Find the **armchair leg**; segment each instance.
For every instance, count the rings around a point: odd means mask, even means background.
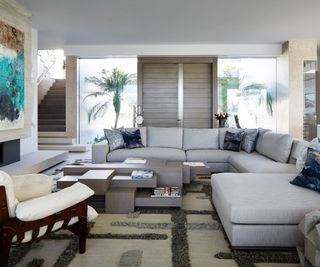
[[[87,219],[85,218],[81,218],[79,222],[79,231],[78,235],[79,239],[79,253],[82,254],[86,252],[86,241],[88,232],[87,225]]]
[[[11,243],[13,236],[9,234],[4,231],[4,232],[1,233],[2,235],[0,242],[0,267],[6,267],[8,266],[9,256],[11,245]]]

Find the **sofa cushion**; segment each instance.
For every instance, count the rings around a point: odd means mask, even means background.
[[[107,156],[107,160],[111,162],[123,162],[126,158],[135,157],[143,158],[158,159],[174,160],[179,161],[185,161],[186,159],[185,153],[183,150],[172,148],[147,147],[143,147],[145,148],[127,149],[121,149],[110,152]]]
[[[14,190],[14,186],[13,181],[9,174],[5,173],[7,172],[0,171],[0,185],[5,187],[6,196],[8,211],[10,217],[13,218],[15,217],[15,212],[17,204],[19,203],[17,198],[15,197]]]
[[[258,132],[259,132],[256,144],[256,151],[260,148],[263,137],[264,134],[268,132],[271,132],[271,130],[262,128],[258,128]]]
[[[125,142],[125,147],[130,149],[144,147],[142,143],[141,138],[140,130],[138,129],[132,131],[122,130],[121,133]]]
[[[303,169],[294,180],[289,183],[299,186],[304,187],[308,189],[314,190],[320,193],[320,152],[312,148],[308,148],[307,157],[305,163],[305,165]]]
[[[135,128],[123,128],[120,130],[130,131],[134,131],[138,129],[140,130],[141,139],[143,146],[145,146],[146,148],[147,144],[147,128],[145,127],[139,127]]]
[[[309,143],[310,142],[304,141],[306,140],[293,139],[292,147],[288,162],[292,164],[296,164],[297,160],[301,155],[302,154],[304,149],[308,147]]]
[[[32,221],[41,219],[54,214],[58,212],[68,208],[88,198],[94,194],[94,191],[87,186],[83,184],[78,182],[71,186],[54,193],[34,199],[19,203],[16,208],[16,216],[19,220],[24,221]]]
[[[235,155],[231,155],[229,159],[229,163],[239,172],[244,173],[297,173],[296,165],[292,164],[284,163],[277,162],[262,155],[256,152],[248,154],[249,153],[236,153]]]
[[[122,135],[120,130],[114,130],[104,129],[104,133],[106,138],[108,142],[110,151],[111,151],[125,147],[125,142]]]
[[[293,138],[290,135],[270,132],[266,132],[263,136],[260,146],[257,147],[257,151],[261,154],[270,158],[276,161],[284,163],[288,162],[288,160],[291,150]]]
[[[183,135],[183,128],[174,127],[170,128],[154,127],[148,127],[147,133],[148,137],[148,146],[151,147],[162,147],[173,148],[182,149]]]
[[[238,152],[241,150],[241,146],[244,134],[244,131],[234,133],[227,131],[225,135],[224,145],[223,148],[224,150],[228,150]]]
[[[319,208],[320,204],[320,195],[316,192],[288,184],[295,176],[295,174],[247,174],[223,173],[212,175],[211,181],[215,197],[215,201],[219,201],[220,206],[222,206],[229,221],[234,224],[298,224],[304,217],[306,213]]]
[[[257,129],[245,129],[245,134],[243,138],[243,141],[241,147],[245,152],[250,153],[254,152],[256,148],[256,144],[259,133],[259,130]]]
[[[211,163],[228,163],[229,158],[230,156],[244,153],[246,152],[237,152],[225,150],[221,150],[217,149],[218,150],[209,149],[211,150],[190,150],[186,151],[187,162],[188,161],[192,162],[197,161],[195,162],[199,161]]]
[[[219,131],[217,128],[207,129],[191,129],[185,128],[183,131],[183,149],[185,150],[198,149],[219,149]]]
[[[243,129],[231,128],[219,128],[219,148],[222,149],[223,149],[224,145],[225,136],[227,131],[233,133],[235,133],[243,131]]]

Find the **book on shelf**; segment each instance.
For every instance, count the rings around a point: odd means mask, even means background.
[[[180,197],[180,192],[178,187],[156,187],[158,188],[154,188],[154,194],[150,196],[152,197]]]
[[[183,162],[184,165],[192,167],[204,167],[206,166],[204,162]]]
[[[147,160],[143,158],[127,158],[124,162],[124,163],[129,164],[145,164]]]
[[[151,170],[133,170],[131,174],[131,178],[134,179],[149,179],[153,178],[153,171]]]

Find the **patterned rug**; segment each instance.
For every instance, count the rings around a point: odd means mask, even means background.
[[[31,244],[19,245],[11,250],[9,266],[39,266],[43,267],[50,266],[58,267],[67,266],[73,267],[86,266],[138,267],[161,266],[187,267],[191,266],[200,267],[212,266],[221,267],[300,267],[298,256],[295,251],[271,251],[235,250],[231,249],[216,212],[211,202],[211,193],[210,180],[205,177],[200,177],[184,189],[183,204],[182,209],[140,209],[131,214],[100,214],[90,229],[90,233],[87,242],[87,252],[81,256],[78,252],[78,240],[67,231],[60,231],[36,242]]]

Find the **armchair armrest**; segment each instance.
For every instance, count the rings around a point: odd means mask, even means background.
[[[54,193],[34,199],[19,203],[16,208],[16,217],[20,220],[25,222],[39,220],[59,212],[68,208],[87,199],[95,193],[87,186],[79,182],[69,187]]]
[[[24,175],[14,176],[12,177],[15,195],[19,202],[24,201],[35,198],[50,194],[52,191],[53,185],[53,181],[52,177],[42,174],[26,174],[28,175]]]
[[[105,163],[107,160],[107,155],[109,152],[109,146],[107,141],[105,140],[99,143],[95,144],[92,145],[92,163]]]

